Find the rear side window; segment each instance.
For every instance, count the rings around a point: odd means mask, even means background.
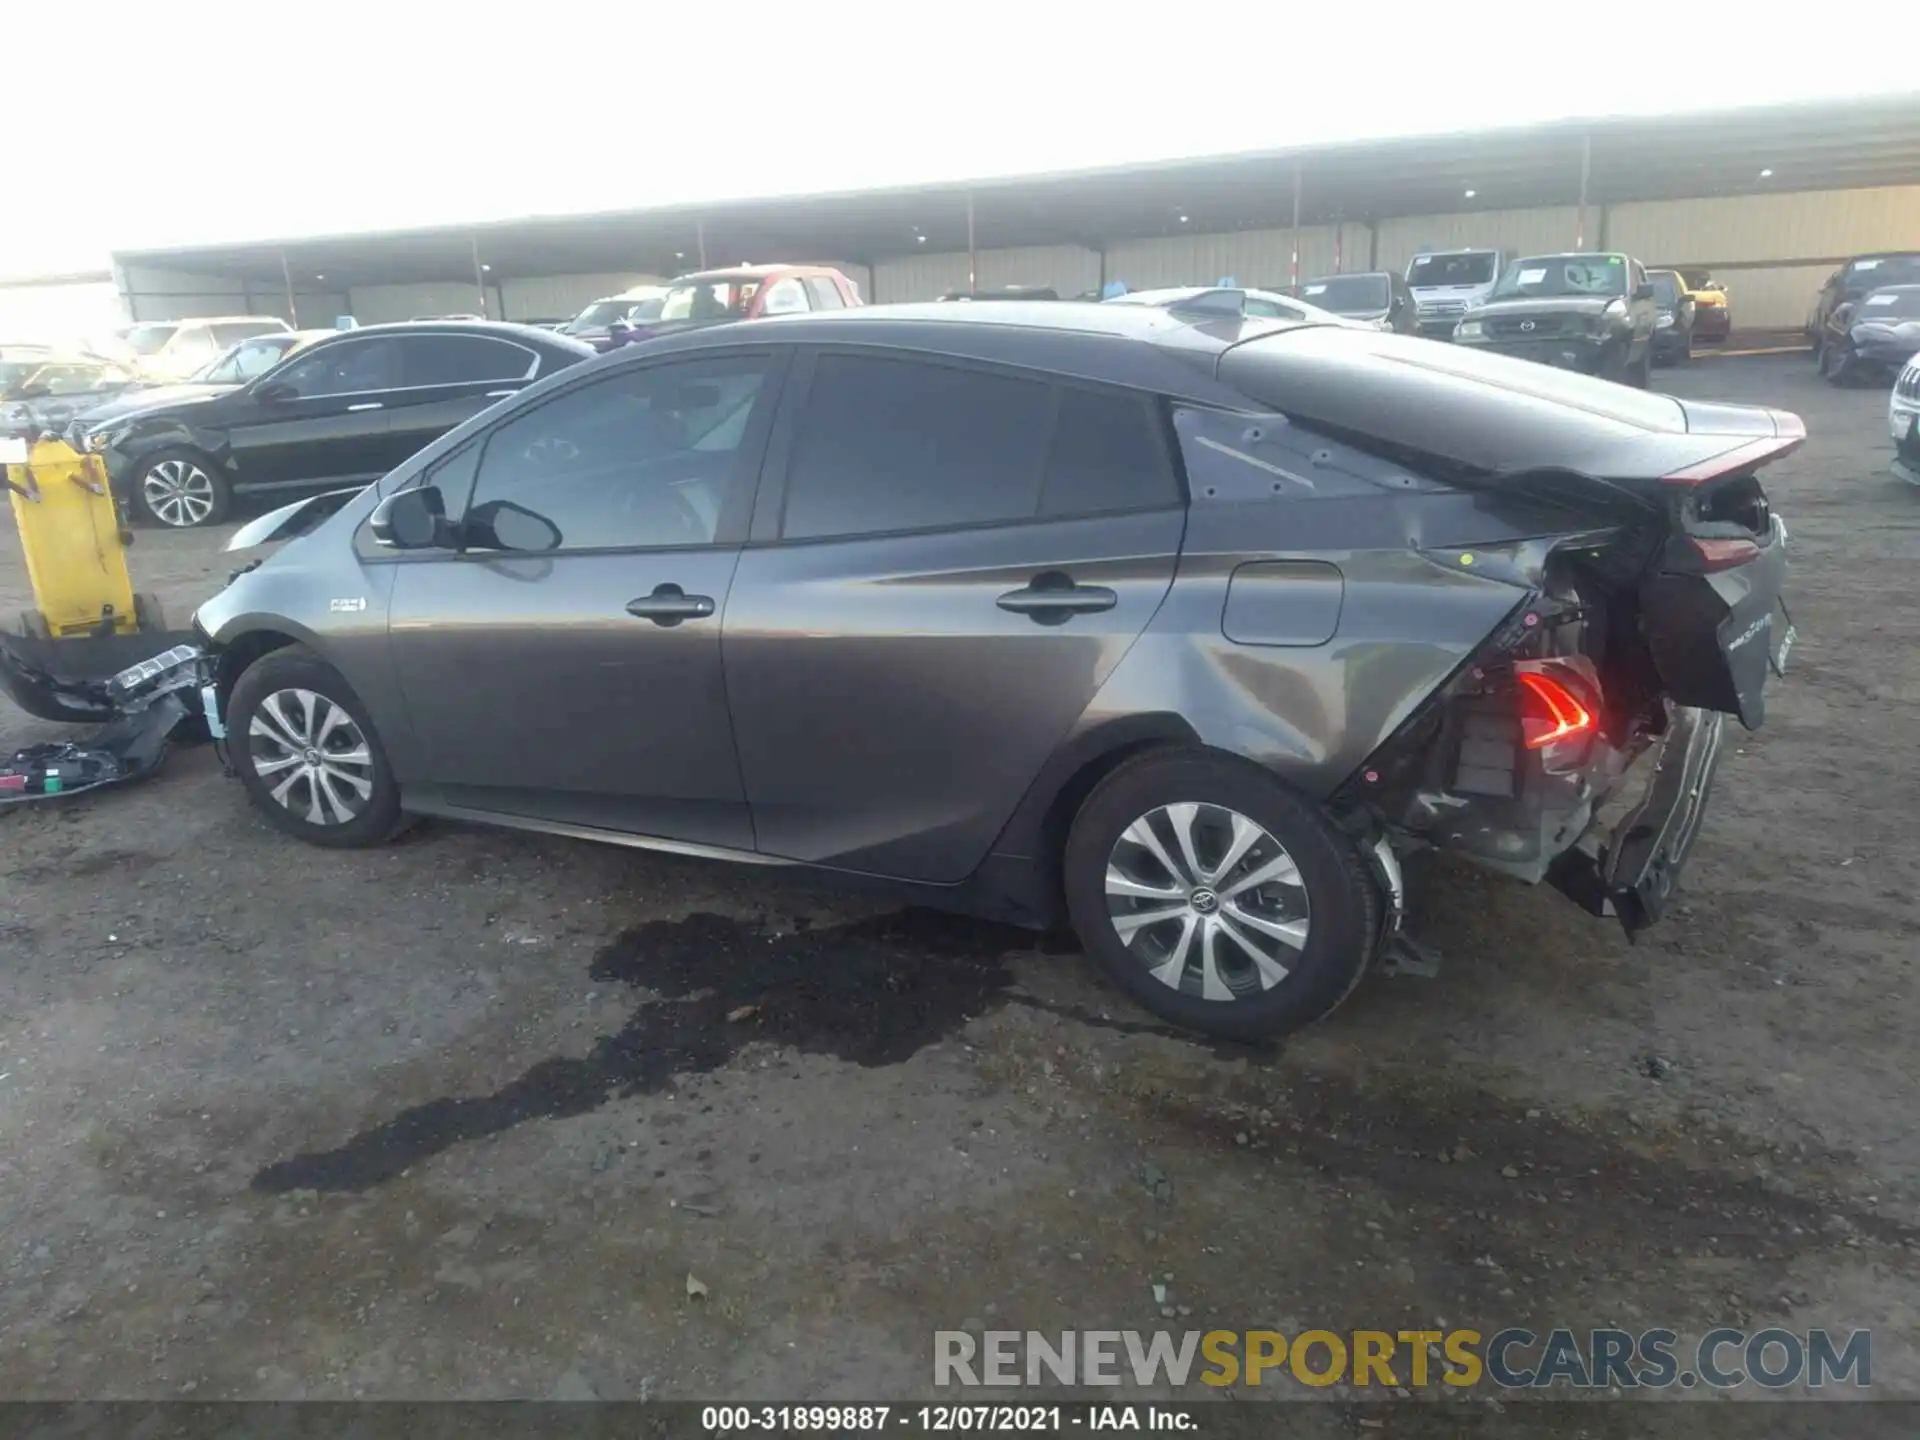
[[[838,289],[830,278],[822,276],[807,276],[804,283],[812,299],[814,309],[824,311],[844,308],[843,301]]]
[[[1047,460],[1040,514],[1051,517],[1176,505],[1180,500],[1178,481],[1172,469],[1155,407],[1144,397],[1063,388]]]
[[[407,337],[400,341],[401,367],[400,385],[407,387],[449,385],[525,379],[531,372],[537,357],[525,348],[487,336],[433,335]]]
[[[788,473],[783,534],[790,540],[943,528],[1026,519],[1036,513],[1053,393],[1045,383],[918,362],[824,354],[817,362]]]
[[[789,467],[783,534],[788,539],[816,539],[1008,523],[1178,504],[1181,496],[1153,403],[1145,397],[1071,389],[1039,380],[921,362],[825,354],[818,361]]]

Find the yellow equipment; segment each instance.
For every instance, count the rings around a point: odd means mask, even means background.
[[[152,597],[134,595],[124,552],[132,537],[122,526],[100,457],[80,454],[55,438],[33,443],[25,463],[6,465],[6,482],[36,604],[21,617],[22,632],[35,639],[54,640],[160,631],[164,622]]]

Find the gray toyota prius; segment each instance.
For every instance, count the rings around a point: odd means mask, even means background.
[[[1444,849],[1639,929],[1661,916],[1701,823],[1728,716],[1752,729],[1793,636],[1781,603],[1787,545],[1756,472],[1805,440],[1800,420],[1781,411],[1692,402],[1394,334],[1191,308],[1015,303],[884,307],[743,323],[640,344],[544,378],[440,438],[366,490],[298,503],[247,526],[233,543],[285,542],[202,607],[195,622],[216,667],[211,718],[252,801],[284,832],[322,846],[374,845],[412,815],[441,815],[721,859],[882,877],[919,902],[1046,927],[1066,923],[1117,984],[1169,1021],[1219,1035],[1262,1036],[1324,1016],[1377,958],[1408,945],[1402,861],[1414,851]]]

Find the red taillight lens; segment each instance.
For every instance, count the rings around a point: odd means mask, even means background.
[[[1693,546],[1701,558],[1705,570],[1711,573],[1744,565],[1760,555],[1760,547],[1756,541],[1742,538],[1714,539],[1697,537],[1690,537]]]
[[[1523,743],[1528,750],[1537,750],[1551,744],[1593,733],[1596,727],[1595,717],[1587,704],[1566,685],[1553,677],[1536,671],[1518,671],[1515,676],[1521,690]]]

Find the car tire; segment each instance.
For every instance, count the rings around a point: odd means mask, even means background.
[[[1693,337],[1690,331],[1681,336],[1681,342],[1676,351],[1673,358],[1674,365],[1683,367],[1690,364],[1692,357]]]
[[[1064,849],[1063,878],[1069,917],[1085,949],[1124,990],[1155,1015],[1189,1030],[1240,1040],[1269,1038],[1326,1016],[1356,987],[1375,951],[1381,902],[1376,883],[1352,843],[1318,809],[1251,762],[1199,749],[1155,749],[1124,763],[1099,783],[1081,806]]]
[[[200,452],[185,447],[159,451],[141,461],[129,487],[138,514],[145,521],[166,528],[193,528],[221,523],[232,508],[232,491],[216,463]]]
[[[401,823],[399,791],[378,736],[361,701],[338,672],[305,647],[295,645],[271,651],[242,672],[232,689],[226,716],[229,758],[254,804],[274,827],[309,843],[332,848],[354,848],[379,844],[397,832]]]

